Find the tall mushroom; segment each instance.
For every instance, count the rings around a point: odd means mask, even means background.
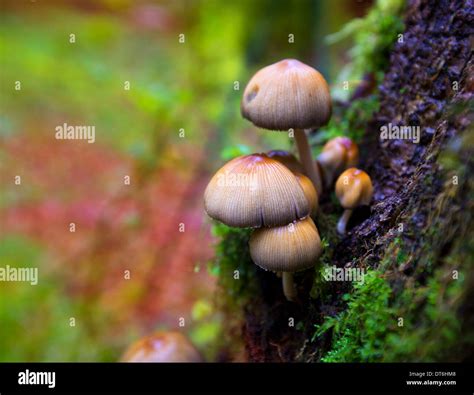
[[[229,226],[241,227],[281,226],[305,217],[310,213],[310,206],[302,188],[292,172],[279,162],[270,158],[265,154],[254,154],[236,158],[224,165],[211,179],[205,191],[204,198],[205,208],[209,216]]]
[[[359,158],[359,151],[357,146],[350,138],[339,136],[328,141],[324,146],[320,155],[318,156],[317,161],[320,167],[325,188],[329,188],[340,174],[346,169],[357,165]]]
[[[285,131],[294,128],[294,134],[300,158],[306,174],[310,178],[319,194],[322,190],[322,184],[318,170],[312,158],[311,152],[305,129],[312,129],[317,128],[327,123],[331,115],[331,99],[328,85],[323,76],[315,69],[295,59],[285,59],[264,68],[257,72],[251,79],[245,89],[241,105],[241,112],[244,118],[249,120],[258,127],[272,130]]]
[[[293,280],[293,272],[299,271],[314,266],[322,250],[320,237],[316,226],[310,217],[303,220],[297,221],[284,226],[269,228],[261,228],[254,231],[250,238],[250,254],[254,263],[266,270],[270,270],[279,272],[283,272],[282,280],[284,294],[288,300],[294,301],[296,297],[296,290]]]
[[[122,362],[203,362],[203,358],[186,336],[179,332],[175,331],[161,331],[140,339],[131,345],[124,354],[121,359]]]
[[[373,186],[369,175],[365,172],[356,168],[350,168],[342,173],[337,180],[335,190],[336,188],[336,195],[342,206],[345,210],[337,225],[337,232],[342,235],[346,233],[346,226],[353,211],[356,207],[364,205],[369,205],[373,195]]]

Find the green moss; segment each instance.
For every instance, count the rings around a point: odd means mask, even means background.
[[[310,293],[311,298],[316,299],[322,296],[327,296],[327,289],[328,283],[324,280],[322,275],[327,267],[332,265],[332,258],[335,245],[338,243],[339,237],[336,230],[336,224],[338,219],[337,215],[321,213],[317,215],[316,222],[321,238],[321,243],[323,248],[322,253],[315,267],[315,274],[313,284]]]
[[[452,360],[458,354],[458,349],[474,345],[474,335],[462,334],[462,317],[459,310],[466,291],[466,275],[469,271],[469,260],[474,254],[474,241],[465,243],[461,240],[455,244],[451,253],[433,270],[433,263],[440,254],[433,246],[433,238],[440,233],[438,224],[437,231],[431,232],[431,238],[421,243],[424,247],[415,252],[405,245],[401,237],[395,238],[389,245],[377,270],[368,271],[363,284],[356,284],[352,292],[344,295],[343,300],[347,301],[347,307],[335,316],[325,317],[324,321],[317,326],[312,340],[332,335],[331,344],[320,360],[324,362],[427,361]],[[418,267],[414,275],[407,277],[392,274],[402,265],[406,265],[409,259],[416,262]],[[425,284],[418,279],[417,272],[429,277]]]
[[[384,353],[384,334],[396,324],[393,311],[389,306],[389,299],[392,291],[386,280],[377,271],[371,271],[366,274],[364,283],[355,284],[353,293],[343,296],[347,301],[347,309],[335,317],[327,317],[322,324],[316,327],[315,337],[321,336],[331,330],[333,337],[331,349],[322,357],[321,362],[353,362],[360,361],[373,362],[381,359]]]
[[[405,0],[378,0],[377,1],[366,16],[362,18],[355,19],[345,25],[343,29],[336,33],[331,35],[326,38],[327,43],[332,44],[348,38],[352,39],[354,44],[349,52],[351,59],[347,69],[343,70],[345,79],[351,81],[358,80],[366,73],[374,73],[378,80],[380,81],[381,73],[388,64],[389,58],[388,54],[394,44],[398,38],[398,34],[403,31],[404,26],[401,16]]]
[[[209,264],[209,269],[211,273],[218,276],[221,290],[232,305],[236,303],[245,302],[246,296],[255,292],[255,277],[256,268],[250,257],[248,245],[251,229],[232,228],[220,223],[214,223],[212,229],[213,235],[219,239],[216,249],[215,260]]]

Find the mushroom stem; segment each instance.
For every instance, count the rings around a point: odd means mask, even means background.
[[[322,184],[319,172],[314,161],[313,161],[309,144],[306,133],[303,129],[295,129],[295,138],[300,158],[307,176],[311,179],[319,197],[322,192]]]
[[[346,232],[346,227],[349,220],[352,214],[353,209],[345,209],[343,214],[339,220],[337,226],[337,230],[340,235],[344,235]]]
[[[282,273],[282,277],[283,291],[285,296],[288,301],[295,301],[297,294],[293,279],[293,273],[291,272],[284,272]]]

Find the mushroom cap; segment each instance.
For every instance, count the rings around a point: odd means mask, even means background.
[[[295,59],[286,59],[263,68],[254,75],[246,86],[241,103],[241,112],[243,117],[249,120],[258,127],[273,130],[287,130],[291,128],[305,129],[318,127],[327,123],[331,115],[331,99],[328,85],[323,76],[315,69]]]
[[[318,208],[319,201],[317,192],[312,182],[309,178],[304,175],[300,173],[294,173],[294,174],[303,190],[304,193],[310,205],[311,213],[315,213]]]
[[[249,240],[250,254],[254,263],[266,270],[292,272],[302,270],[314,266],[322,251],[321,241],[317,228],[310,217],[284,226],[269,228],[263,228],[255,230]]]
[[[310,214],[310,207],[302,188],[291,171],[278,161],[270,158],[264,154],[253,154],[233,159],[222,167],[211,179],[205,191],[204,198],[205,208],[209,216],[229,226],[241,227],[280,226],[305,217]]]
[[[356,166],[358,164],[359,156],[359,151],[357,145],[350,138],[338,136],[328,141],[324,146],[321,153],[318,157],[317,161],[322,168],[326,186],[331,185],[337,176],[339,176],[341,172],[348,168]]]
[[[339,177],[336,183],[336,195],[344,209],[353,209],[362,205],[369,205],[373,195],[373,186],[369,175],[365,172],[356,168],[350,168],[343,172]]]
[[[268,152],[267,151],[267,156],[278,161],[284,165],[294,173],[303,173],[304,171],[303,167],[301,163],[293,154],[288,151],[282,150],[273,150]]]
[[[186,336],[179,332],[173,331],[167,332],[163,331],[152,334],[137,341],[130,346],[121,358],[121,362],[202,362],[203,358]]]

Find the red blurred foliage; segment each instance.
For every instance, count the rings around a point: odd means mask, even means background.
[[[135,182],[136,165],[131,159],[95,144],[73,141],[53,141],[30,136],[10,138],[1,145],[7,157],[2,171],[9,197],[1,212],[4,233],[19,233],[42,243],[53,258],[44,269],[49,271],[64,281],[66,291],[73,297],[85,300],[107,316],[113,332],[123,330],[126,323],[132,321],[147,330],[160,324],[177,327],[179,317],[189,317],[191,305],[199,298],[213,291],[213,281],[207,274],[204,265],[200,271],[194,271],[196,263],[204,263],[212,257],[211,237],[203,216],[202,197],[208,175],[198,173],[203,156],[194,150],[195,155],[188,158],[184,169],[159,168],[141,182]],[[15,175],[23,177],[21,187],[14,184]],[[124,185],[124,175],[131,175],[131,185]],[[76,223],[76,232],[70,232],[69,223]],[[185,231],[179,232],[180,223],[184,223]],[[130,279],[125,278],[126,270],[130,270]]]

